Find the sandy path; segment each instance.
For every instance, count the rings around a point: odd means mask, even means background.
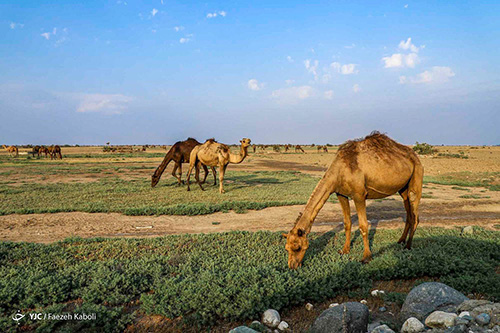
[[[259,211],[250,211],[245,214],[237,214],[233,212],[198,216],[127,216],[116,213],[84,213],[78,212],[49,214],[9,215],[0,217],[0,240],[23,241],[45,243],[57,241],[71,236],[90,237],[153,237],[172,234],[220,232],[238,230],[259,231],[257,230],[287,231],[291,228],[299,212],[303,210],[303,205],[267,208]],[[482,226],[488,229],[495,229],[500,223],[499,205],[492,201],[470,202],[429,202],[422,206],[421,213],[421,225],[426,226],[456,227],[470,225]],[[371,201],[367,210],[372,228],[402,228],[405,215],[404,209],[400,199],[380,202]],[[324,232],[334,229],[343,230],[340,204],[327,203],[318,216],[312,229],[313,232]],[[353,212],[353,223],[357,225],[357,218]]]

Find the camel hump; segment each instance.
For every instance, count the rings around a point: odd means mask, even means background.
[[[210,138],[206,140],[205,143],[217,143],[217,142],[214,138]]]

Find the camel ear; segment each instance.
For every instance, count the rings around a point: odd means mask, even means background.
[[[287,238],[288,234],[282,233],[282,236],[285,238]]]

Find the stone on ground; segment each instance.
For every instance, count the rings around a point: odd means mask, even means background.
[[[264,312],[262,319],[262,323],[267,326],[271,328],[277,328],[281,321],[280,315],[279,315],[278,311],[277,311],[273,309],[269,309]]]
[[[409,317],[404,323],[401,329],[401,333],[417,333],[421,332],[425,330],[425,328],[424,324],[414,317]]]
[[[455,318],[458,316],[454,313],[452,313],[441,311],[435,311],[428,316],[425,321],[425,325],[432,328],[448,328],[454,326],[455,322]]]
[[[375,328],[375,329],[370,332],[375,333],[395,333],[391,328],[384,324],[384,325],[379,326]]]
[[[369,319],[369,311],[367,306],[357,302],[347,302],[323,311],[313,324],[309,333],[325,333],[338,332],[361,333],[366,333]]]

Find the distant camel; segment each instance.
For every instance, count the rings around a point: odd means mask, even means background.
[[[47,158],[47,156],[49,153],[49,152],[48,148],[42,145],[42,147],[41,145],[38,151],[38,156],[42,155],[40,154],[45,154],[45,158]]]
[[[419,205],[422,194],[423,174],[423,167],[416,153],[410,148],[394,141],[385,135],[375,131],[363,139],[348,141],[340,146],[333,162],[317,185],[291,231],[283,235],[288,239],[285,247],[289,254],[288,265],[290,269],[297,269],[301,264],[309,244],[307,236],[317,215],[332,193],[336,193],[342,208],[344,218],[345,242],[341,254],[346,254],[350,252],[351,240],[351,220],[349,198],[354,201],[357,212],[360,231],[364,245],[363,262],[368,262],[372,255],[370,250],[368,234],[368,222],[366,214],[366,199],[378,199],[387,197],[399,192],[403,200],[407,216],[404,231],[398,242],[402,243],[406,242],[406,248],[410,249],[415,231],[419,222]]]
[[[302,153],[306,153],[305,152],[300,145],[296,145],[295,147],[295,151],[296,153],[301,151]]]
[[[253,148],[253,152],[256,153],[256,149],[257,147],[258,146],[254,145],[251,147]]]
[[[325,144],[325,146],[323,146],[323,152],[328,153],[328,148]]]
[[[34,158],[36,154],[39,158],[40,152],[39,154],[40,146],[36,145],[37,146],[32,147],[32,149],[29,153],[30,155],[31,153]]]
[[[11,157],[17,157],[19,156],[19,152],[17,147],[15,146],[11,146],[7,147],[4,145],[1,146],[8,152]]]
[[[326,145],[322,146],[324,145],[318,145],[317,148],[317,152],[320,153],[322,149],[323,152],[328,153],[328,149]]]
[[[56,145],[51,145],[53,146],[48,147],[48,151],[51,158],[51,160],[56,158],[59,157],[59,159],[62,159],[61,149],[60,146]]]
[[[190,154],[195,146],[201,145],[202,144],[193,138],[188,138],[187,140],[183,141],[176,142],[167,153],[159,167],[155,171],[152,177],[152,187],[155,187],[159,181],[163,172],[171,161],[174,161],[175,164],[171,174],[178,180],[178,185],[182,185],[181,175],[182,177],[182,163],[189,163],[190,159]],[[204,184],[208,174],[208,169],[204,164],[203,166],[205,173],[203,182]],[[212,171],[214,176],[214,187],[216,184],[216,173],[215,168],[212,167]],[[178,175],[176,173],[176,169],[180,169]]]
[[[250,146],[251,140],[247,138],[243,138],[240,142],[241,144],[240,153],[236,155],[231,153],[229,148],[227,145],[219,143],[212,139],[207,140],[203,145],[197,146],[192,150],[190,158],[190,166],[187,175],[187,190],[190,190],[189,182],[192,169],[199,163],[213,167],[219,166],[219,181],[220,185],[219,192],[224,194],[223,183],[226,168],[229,163],[240,164],[248,155],[247,149]],[[204,190],[199,180],[199,169],[197,169],[195,175],[196,180],[202,190]]]
[[[285,147],[285,152],[288,152],[291,146],[290,144],[285,144],[284,149]]]

